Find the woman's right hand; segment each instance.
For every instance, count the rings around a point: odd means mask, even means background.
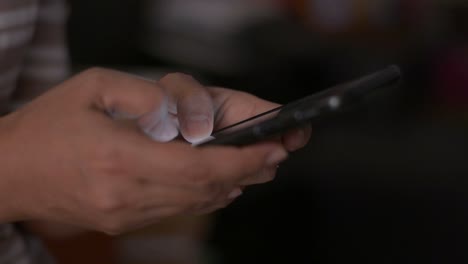
[[[56,87],[18,111],[0,120],[0,144],[3,154],[0,164],[0,222],[35,220],[57,222],[112,234],[117,234],[152,224],[165,217],[180,215],[207,213],[227,205],[241,193],[238,187],[267,168],[279,163],[287,157],[287,152],[281,144],[265,143],[243,148],[221,147],[193,148],[190,144],[174,141],[167,143],[156,142],[143,133],[140,127],[149,113],[163,111],[164,102],[167,98],[163,88],[156,83],[118,72],[104,69],[92,69],[80,74]],[[128,118],[118,120],[110,117],[109,113],[117,113]]]

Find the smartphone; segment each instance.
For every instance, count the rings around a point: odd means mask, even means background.
[[[337,85],[323,91],[273,109],[216,131],[212,135],[209,139],[198,144],[197,146],[223,145],[238,146],[244,146],[268,139],[283,134],[291,129],[304,126],[340,113],[360,103],[365,97],[382,88],[398,84],[402,76],[400,68],[394,64],[385,69],[365,76],[358,79]]]

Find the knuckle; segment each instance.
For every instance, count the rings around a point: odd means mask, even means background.
[[[271,181],[275,179],[276,175],[276,168],[268,168],[270,169],[265,169],[260,175],[266,182]]]
[[[88,172],[88,182],[92,182],[90,189],[90,202],[98,212],[109,214],[109,213],[113,213],[123,208],[126,204],[125,199],[125,195],[122,195],[119,191],[119,186],[122,186],[122,181],[125,171],[120,151],[114,147],[102,147],[100,150],[96,151],[94,155],[90,155],[88,162],[86,171]]]
[[[209,170],[205,169],[198,168],[193,171],[190,176],[189,183],[195,191],[195,195],[191,201],[190,206],[198,209],[210,207],[214,204],[225,199],[225,188],[223,188],[223,184],[213,176]]]
[[[100,175],[105,176],[117,176],[123,173],[125,165],[125,159],[122,152],[118,147],[106,144],[94,150],[94,155],[91,156],[91,160],[89,161],[92,165],[93,169],[97,171]]]
[[[89,76],[98,76],[102,75],[106,72],[109,71],[105,69],[100,67],[92,67],[84,71],[84,75],[85,74]]]
[[[174,81],[183,81],[188,80],[193,81],[194,79],[192,76],[184,73],[178,72],[173,72],[175,73],[170,73],[164,76],[161,80],[162,82],[167,81],[169,82]]]
[[[200,194],[197,200],[197,204],[201,207],[210,207],[208,206],[215,204],[218,200],[219,202],[219,192],[215,191],[213,191],[213,189],[211,186],[203,190],[203,193]]]
[[[222,209],[226,208],[232,204],[233,202],[232,200],[228,200],[226,201],[225,201],[219,205],[216,209],[216,210],[221,209]]]
[[[125,224],[121,221],[114,217],[106,217],[102,220],[102,224],[100,227],[100,231],[104,232],[106,234],[113,236],[119,235],[125,232],[126,231]]]
[[[226,195],[225,189],[222,184],[220,184],[217,182],[212,182],[204,186],[204,190],[207,195],[206,196],[205,202],[209,203],[213,203],[217,201],[224,200]]]
[[[213,177],[208,173],[201,173],[196,176],[192,176],[192,183],[198,190],[200,194],[199,201],[201,203],[211,203],[218,199],[223,190],[221,182]]]
[[[266,168],[268,169],[264,169],[256,175],[255,179],[257,183],[258,184],[267,183],[272,181],[275,180],[276,176],[276,168]]]
[[[188,183],[193,186],[198,187],[203,187],[211,183],[212,177],[212,170],[197,158],[192,158],[194,159],[189,160],[183,164],[183,165],[180,172],[182,176],[188,172],[190,172],[187,177]]]
[[[260,180],[260,183],[266,183],[274,181],[276,177],[275,178],[275,174],[271,173],[266,175]]]
[[[216,183],[210,183],[212,184],[207,184],[203,186],[203,188],[200,193],[200,194],[196,200],[197,202],[198,208],[203,209],[210,208],[217,205],[224,203],[224,201],[226,201],[228,194],[224,187],[220,184]]]
[[[88,69],[83,72],[82,75],[85,78],[87,86],[97,88],[95,87],[99,87],[103,86],[101,85],[108,82],[108,78],[107,76],[109,72],[110,71],[103,68],[96,67],[95,67]]]
[[[94,196],[94,203],[95,207],[98,212],[98,213],[106,215],[111,215],[116,213],[123,208],[125,203],[122,200],[113,190],[103,190],[103,188],[100,188]]]
[[[220,202],[211,194],[205,193],[206,194],[201,194],[195,199],[193,201],[186,209],[191,212],[198,212],[208,210],[206,209],[211,208]]]
[[[114,190],[104,190],[101,188],[98,194],[93,197],[93,204],[95,212],[98,217],[100,225],[100,231],[110,235],[118,235],[126,231],[128,225],[124,216],[126,215],[125,213],[129,211],[129,207],[127,202]]]

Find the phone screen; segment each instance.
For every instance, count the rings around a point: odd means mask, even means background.
[[[235,145],[240,146],[253,143],[266,138],[286,132],[291,129],[316,120],[317,121],[343,111],[350,107],[359,103],[361,99],[370,93],[380,88],[396,83],[400,80],[401,74],[400,69],[396,66],[391,66],[384,70],[363,77],[359,79],[341,84],[318,93],[313,94],[298,100],[255,116],[214,132],[210,138],[196,145]]]
[[[212,138],[213,137],[214,138],[225,135],[231,134],[242,129],[261,123],[261,122],[275,118],[280,112],[283,108],[284,107],[279,107],[263,113],[250,118],[229,126],[213,132]]]

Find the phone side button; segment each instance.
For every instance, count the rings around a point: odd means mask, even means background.
[[[328,101],[328,105],[331,109],[332,110],[337,110],[341,105],[341,100],[338,96],[335,96],[331,97]]]
[[[294,118],[296,122],[302,122],[310,119],[311,118],[318,116],[320,113],[321,112],[317,109],[310,109],[312,110],[304,111],[296,111],[294,114]]]
[[[293,113],[295,114],[293,115],[295,120],[298,121],[302,121],[305,117],[304,113],[301,111],[297,111]]]
[[[256,126],[252,128],[254,129],[252,130],[254,135],[258,137],[260,137],[264,136],[264,133],[261,127],[260,126]]]

